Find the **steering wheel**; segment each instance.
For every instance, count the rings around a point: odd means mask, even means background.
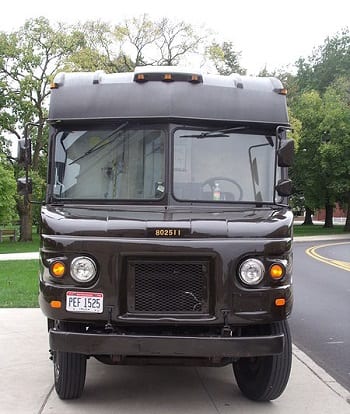
[[[238,198],[235,200],[239,201],[242,200],[243,196],[243,191],[242,187],[238,184],[238,182],[230,178],[221,176],[216,176],[218,177],[214,177],[210,178],[203,182],[202,186],[203,188],[207,185],[209,185],[210,186],[212,191],[213,191],[215,187],[215,183],[218,181],[226,181],[234,185],[238,190]]]

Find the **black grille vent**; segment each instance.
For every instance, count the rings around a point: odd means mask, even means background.
[[[144,260],[145,261],[132,260],[128,261],[128,310],[131,312],[148,313],[146,312],[159,313],[190,313],[199,314],[208,312],[208,294],[209,272],[209,261],[164,261]]]

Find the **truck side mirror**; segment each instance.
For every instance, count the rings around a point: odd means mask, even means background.
[[[30,178],[22,177],[17,180],[17,191],[19,195],[27,196],[32,194],[32,181]]]
[[[292,181],[289,179],[282,179],[280,180],[279,180],[276,186],[276,190],[279,196],[283,197],[287,197],[291,195],[292,193]]]
[[[19,165],[26,168],[30,165],[32,161],[31,156],[32,151],[31,150],[31,140],[27,138],[27,139],[24,138],[19,140],[18,141],[17,156],[17,160]]]
[[[294,140],[290,139],[286,140],[281,141],[281,146],[278,152],[278,166],[281,167],[288,167],[292,166],[294,158]]]

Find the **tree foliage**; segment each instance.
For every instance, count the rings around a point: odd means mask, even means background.
[[[213,63],[218,73],[222,75],[229,75],[235,73],[237,73],[242,75],[246,74],[246,69],[242,68],[239,62],[241,52],[235,51],[234,47],[232,42],[224,42],[220,45],[218,42],[213,42],[207,49],[207,54],[209,58]]]
[[[99,21],[86,21],[88,22],[75,24],[70,30],[81,40],[80,47],[67,56],[65,64],[61,69],[65,71],[91,71],[102,70],[107,73],[120,72],[125,72],[133,69],[134,63],[128,55],[123,51],[124,40],[124,34],[117,29],[114,29],[110,24]]]
[[[39,124],[38,128],[29,130],[33,142],[32,171],[39,172],[41,160],[47,157],[47,133],[44,124],[47,114],[47,100],[49,93],[49,84],[53,77],[67,57],[81,45],[81,37],[74,32],[70,33],[64,25],[59,24],[57,28],[52,27],[47,19],[41,18],[28,20],[19,30],[9,34],[0,32],[0,83],[2,84],[3,98],[0,115],[0,130],[18,138],[23,136],[26,122]],[[32,209],[30,203],[25,201],[18,204],[18,208],[21,220],[21,240],[31,240]]]
[[[338,77],[349,77],[350,59],[350,35],[349,28],[345,28],[339,33],[331,37],[327,37],[322,45],[314,49],[312,55],[306,59],[301,57],[296,63],[298,74],[297,76],[300,90],[302,91],[314,89],[323,93]]]
[[[348,209],[348,217],[345,228],[350,231],[350,186],[349,161],[350,142],[349,138],[350,124],[349,108],[350,104],[350,36],[349,29],[347,28],[334,36],[326,38],[323,44],[315,49],[309,58],[301,58],[296,62],[297,72],[293,82],[294,90],[289,102],[295,115],[302,122],[302,129],[300,145],[296,155],[296,164],[293,170],[293,177],[296,187],[305,199],[305,205],[311,209],[326,207],[326,219],[325,226],[332,226],[332,214],[334,203],[339,202]]]
[[[6,224],[14,222],[17,219],[15,194],[16,190],[16,182],[14,178],[13,171],[12,167],[8,163],[6,159],[3,155],[0,155],[0,224]]]
[[[153,20],[145,14],[124,21],[114,26],[100,21],[91,21],[73,26],[75,31],[82,38],[82,47],[71,55],[66,65],[66,70],[83,70],[88,71],[103,70],[108,73],[132,71],[137,66],[151,65],[168,66],[178,65],[192,54],[199,53],[202,45],[208,36],[207,31],[196,30],[188,23],[181,21],[173,21],[168,18],[163,18],[159,20]]]

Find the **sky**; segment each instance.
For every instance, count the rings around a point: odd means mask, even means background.
[[[212,1],[184,0],[118,0],[61,0],[54,2],[43,0],[19,0],[7,3],[0,15],[0,31],[11,32],[23,25],[26,19],[42,16],[47,17],[51,23],[59,22],[73,23],[91,20],[100,20],[114,24],[121,23],[124,19],[140,16],[146,12],[151,19],[167,17],[175,21],[184,21],[198,28],[203,25],[212,31],[217,42],[228,41],[232,42],[236,51],[241,51],[240,65],[251,75],[255,75],[265,67],[269,70],[283,68],[293,71],[293,65],[299,57],[307,57],[311,55],[314,48],[322,44],[327,37],[334,35],[346,27],[350,27],[350,0],[240,0],[216,0]]]

